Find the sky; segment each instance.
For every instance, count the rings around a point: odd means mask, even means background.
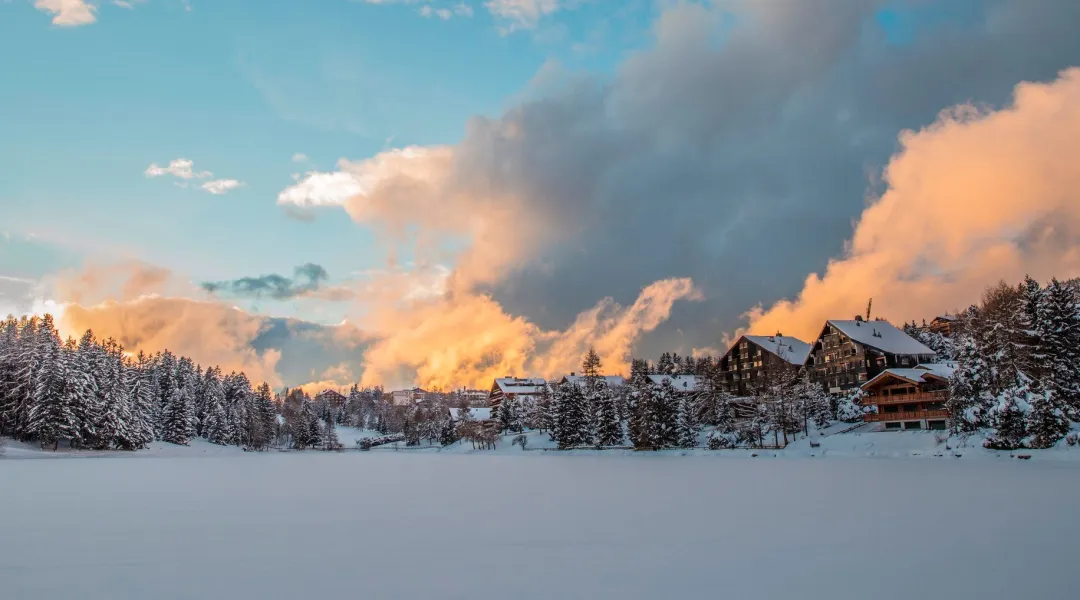
[[[0,313],[54,312],[65,336],[90,328],[135,350],[171,349],[279,385],[485,386],[494,375],[552,375],[573,370],[588,346],[595,346],[612,372],[624,368],[628,355],[718,353],[741,330],[811,337],[825,318],[849,318],[872,297],[878,314],[895,321],[925,318],[972,303],[997,278],[1080,276],[1075,193],[1079,147],[1073,142],[1080,44],[1070,25],[1080,21],[1080,6],[1069,0],[718,0],[708,1],[512,0],[138,1],[0,0],[0,46],[6,91],[0,99]]]

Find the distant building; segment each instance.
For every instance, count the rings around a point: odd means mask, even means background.
[[[877,413],[864,415],[864,420],[868,422],[883,422],[886,430],[915,429],[946,429],[948,414],[947,407],[949,379],[955,370],[952,364],[923,364],[910,368],[888,368],[860,386],[866,394],[863,402],[877,407]]]
[[[543,393],[548,387],[547,381],[542,378],[525,378],[508,377],[495,379],[489,392],[488,399],[488,406],[494,408],[499,406],[504,398],[511,397],[537,396]]]
[[[405,406],[424,401],[428,398],[429,393],[419,387],[405,390],[396,390],[391,393],[391,400],[393,405],[398,406]]]
[[[912,368],[922,363],[929,363],[935,360],[937,353],[885,321],[864,321],[860,316],[853,320],[828,320],[814,342],[806,364],[812,378],[832,393],[837,393],[860,386],[889,368]]]
[[[584,376],[571,373],[570,374],[561,378],[558,383],[562,384],[571,383],[577,385],[584,385],[587,378]],[[598,379],[605,381],[608,386],[615,387],[625,385],[625,379],[623,376],[615,375],[610,376],[599,376]]]
[[[672,388],[681,393],[692,393],[698,390],[697,377],[693,375],[670,375],[654,374],[648,377],[655,385],[662,385],[666,381],[670,381]]]
[[[811,345],[799,339],[778,334],[771,336],[747,335],[740,336],[719,360],[719,369],[723,376],[724,391],[739,396],[755,396],[766,383],[767,373],[797,370],[804,365],[812,349]]]
[[[468,419],[482,422],[491,420],[493,411],[489,408],[471,408],[467,409],[455,408],[449,408],[449,415],[452,422],[457,423],[461,422],[467,413]]]
[[[323,401],[332,406],[336,407],[340,407],[345,404],[346,400],[345,396],[338,392],[333,390],[324,390],[316,395],[314,399],[317,401]]]
[[[934,318],[927,327],[930,332],[940,334],[946,337],[949,337],[958,332],[962,325],[959,317],[951,315],[942,315]]]

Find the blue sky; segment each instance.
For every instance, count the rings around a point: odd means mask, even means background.
[[[652,7],[644,2],[626,6],[615,21],[607,19],[616,2],[584,3],[505,31],[512,20],[496,18],[478,2],[470,2],[471,17],[456,2],[260,1],[148,0],[126,8],[100,1],[93,23],[70,27],[50,23],[53,16],[26,0],[0,3],[0,54],[6,57],[5,94],[0,95],[0,159],[6,167],[0,178],[0,198],[6,210],[2,229],[22,243],[6,245],[0,269],[32,277],[91,258],[111,260],[136,257],[203,281],[290,270],[307,260],[324,265],[334,278],[381,264],[369,234],[340,213],[326,214],[311,224],[288,218],[273,200],[297,172],[332,169],[339,158],[362,159],[392,146],[454,143],[472,114],[498,115],[549,59],[583,70],[610,71],[623,51],[644,39]],[[175,186],[173,177],[144,177],[147,166],[183,157],[193,161],[195,169],[244,183],[223,196]],[[448,20],[421,14],[425,6],[454,11]],[[309,160],[292,160],[300,152]]]

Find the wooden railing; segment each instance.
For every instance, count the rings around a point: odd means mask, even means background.
[[[938,410],[930,410],[903,412],[868,414],[864,416],[864,421],[869,422],[894,421],[902,421],[932,419],[947,418],[949,415],[948,410],[940,409]]]
[[[940,392],[926,392],[911,394],[884,396],[872,396],[868,397],[863,401],[867,404],[876,404],[880,405],[893,404],[903,404],[923,402],[944,402],[948,400],[947,392],[942,391]]]

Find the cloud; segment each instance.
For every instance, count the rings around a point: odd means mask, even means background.
[[[474,13],[472,7],[464,3],[459,3],[449,7],[442,7],[434,8],[430,5],[426,5],[420,8],[418,12],[423,18],[437,18],[446,21],[456,17],[472,17]]]
[[[166,176],[172,176],[182,181],[173,183],[183,188],[188,188],[188,180],[197,179],[207,179],[213,177],[213,173],[209,171],[195,171],[193,161],[185,158],[172,159],[165,168],[152,162],[144,173],[147,177],[152,178]],[[233,179],[213,179],[200,184],[199,188],[213,195],[222,195],[244,185],[243,182]]]
[[[53,15],[52,24],[60,26],[77,26],[90,24],[96,21],[97,6],[85,0],[35,0],[34,5],[39,11],[46,12]]]
[[[296,153],[292,156],[291,161],[299,163],[304,163],[309,162],[309,158],[306,154],[302,153]]]
[[[488,0],[483,4],[495,18],[504,23],[500,27],[500,31],[505,34],[524,29],[534,29],[543,17],[554,13],[561,8],[561,0]]]
[[[312,171],[305,174],[299,182],[283,190],[278,196],[277,201],[279,205],[290,206],[305,210],[325,206],[341,206],[350,197],[362,192],[361,184],[351,174],[343,172],[324,172]]]
[[[230,281],[204,282],[201,287],[208,292],[236,297],[249,297],[260,298],[265,297],[277,300],[285,300],[302,296],[309,296],[318,290],[329,278],[327,271],[322,266],[312,263],[306,263],[295,268],[293,277],[291,278],[276,274],[264,275],[257,277],[245,277]]]
[[[245,184],[235,179],[220,179],[204,182],[200,187],[204,190],[215,195],[222,195],[231,190],[235,189]]]
[[[1015,283],[1027,273],[1040,280],[1080,276],[1080,204],[1076,198],[1080,180],[1080,68],[1072,68],[1050,83],[1022,83],[1016,86],[1011,104],[997,111],[962,103],[942,112],[934,123],[918,131],[905,131],[899,136],[901,150],[888,162],[883,179],[888,188],[863,211],[844,255],[830,262],[823,275],[810,274],[797,298],[751,313],[750,329],[763,333],[778,330],[804,336],[815,335],[826,318],[847,318],[862,311],[869,296],[877,313],[898,322],[976,303],[986,286],[1001,279]]]

